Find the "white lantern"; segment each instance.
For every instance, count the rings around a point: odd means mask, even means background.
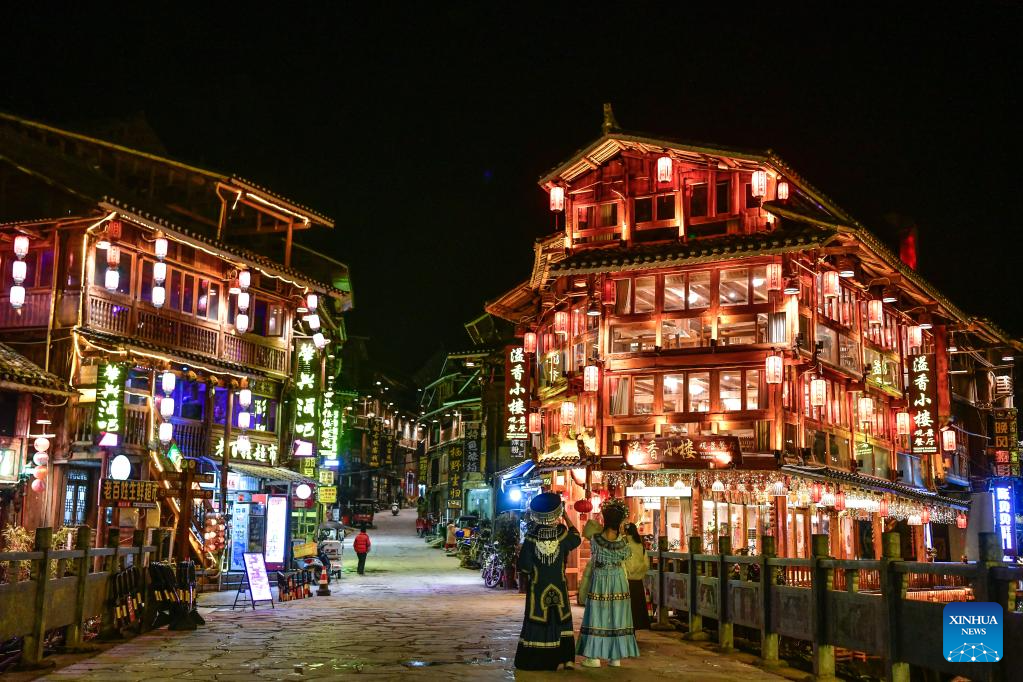
[[[244,334],[248,329],[249,323],[249,319],[248,315],[243,313],[239,313],[236,317],[235,324],[236,329],[238,333]]]
[[[162,307],[165,303],[166,299],[166,289],[162,286],[152,286],[151,301],[154,306],[158,308]]]
[[[780,180],[777,185],[777,196],[778,200],[783,201],[788,200],[789,196],[789,183],[786,181]]]
[[[319,330],[321,326],[319,316],[315,314],[313,314],[306,317],[306,320],[308,324],[310,329],[313,331]]]
[[[599,367],[595,365],[588,365],[584,367],[584,373],[583,390],[587,392],[594,392],[598,390],[599,386]]]
[[[712,485],[711,490],[715,493],[723,493],[725,489],[723,482],[719,480],[715,480]]]
[[[755,197],[762,197],[766,195],[767,183],[767,175],[765,171],[761,170],[757,170],[752,173],[751,178],[751,194]]]
[[[11,287],[10,294],[10,303],[14,309],[19,309],[25,304],[25,288],[20,285],[15,285]]]
[[[883,302],[880,300],[871,300],[867,302],[868,322],[870,326],[881,326],[883,321]]]
[[[115,268],[119,267],[120,261],[120,247],[112,245],[108,249],[106,258],[108,267]]]
[[[153,279],[155,284],[161,285],[166,281],[167,267],[166,263],[158,262],[153,264]]]
[[[238,427],[242,429],[249,429],[251,426],[251,413],[247,411],[241,411],[238,415]]]
[[[174,392],[176,384],[176,376],[173,372],[165,371],[161,376],[161,387],[164,393],[169,395]]]
[[[248,437],[249,436],[242,434],[236,439],[235,444],[236,450],[242,455],[248,455],[251,451],[251,442]]]
[[[313,335],[313,343],[317,349],[322,349],[327,345],[327,341],[323,334],[318,332]]]
[[[783,289],[784,285],[784,281],[782,269],[782,265],[778,263],[771,263],[766,266],[766,287],[768,291],[778,291]]]
[[[33,462],[36,466],[41,467],[45,467],[48,463],[49,457],[47,453],[43,452],[36,452],[33,457]]]
[[[38,437],[33,441],[34,449],[38,452],[44,453],[48,451],[50,446],[50,440],[44,437]]]
[[[243,270],[239,272],[238,279],[239,285],[242,290],[248,289],[251,283],[251,274],[248,270]]]
[[[783,358],[779,355],[769,355],[766,359],[765,373],[767,385],[777,385],[782,383],[783,379]]]
[[[27,277],[27,266],[26,262],[19,260],[13,262],[12,267],[12,278],[15,284],[21,285]]]
[[[673,164],[671,158],[667,156],[663,156],[657,159],[657,174],[658,182],[666,183],[672,181],[672,168]]]
[[[562,403],[561,408],[561,423],[564,425],[571,425],[575,423],[576,407],[574,402],[567,401]]]
[[[164,422],[159,425],[158,436],[160,441],[165,444],[170,442],[173,437],[173,424],[169,422]]]
[[[158,259],[163,260],[168,255],[168,239],[161,237],[157,237],[154,243],[154,253]]]
[[[810,404],[814,407],[822,407],[826,404],[827,392],[827,382],[822,378],[816,378],[810,381]]]
[[[247,409],[251,405],[252,399],[252,395],[251,390],[247,388],[242,388],[238,394],[239,404],[243,409]]]
[[[169,396],[165,396],[160,401],[160,412],[162,417],[167,418],[171,417],[174,413],[175,407],[175,402],[173,397]]]
[[[308,310],[313,311],[317,310],[318,304],[318,295],[314,293],[310,293],[306,295],[306,306]]]
[[[553,186],[550,191],[550,210],[554,212],[559,212],[564,210],[565,204],[565,191],[563,187],[559,186]]]
[[[907,345],[910,350],[922,348],[922,333],[923,331],[921,327],[915,325],[907,327]]]
[[[942,431],[942,449],[947,452],[955,451],[957,448],[955,429],[949,428]]]
[[[773,492],[774,496],[778,497],[786,495],[786,490],[785,485],[783,480],[779,479],[774,482],[773,487]]]
[[[897,434],[902,436],[911,434],[911,418],[909,412],[898,412],[896,416]]]
[[[312,489],[308,484],[302,483],[296,487],[295,491],[296,497],[302,500],[306,500],[310,497],[312,493]]]
[[[125,480],[130,476],[131,470],[131,464],[129,459],[122,454],[117,456],[110,462],[109,469],[109,473],[110,477],[116,480]]]
[[[117,290],[119,286],[119,270],[112,268],[108,268],[105,275],[105,287],[107,290],[112,292]]]
[[[20,235],[14,238],[14,254],[20,259],[24,259],[29,250],[29,237],[22,235]]]
[[[826,271],[821,274],[822,288],[822,294],[824,298],[838,298],[840,294],[839,272],[835,271]]]
[[[858,399],[857,405],[859,418],[862,423],[868,423],[874,420],[874,403],[872,398],[868,396],[863,396]]]
[[[250,294],[245,291],[238,293],[237,305],[239,310],[243,313],[247,312],[250,305]]]

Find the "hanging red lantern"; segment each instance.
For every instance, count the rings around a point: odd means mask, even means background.
[[[787,201],[789,197],[789,183],[783,180],[779,180],[777,184],[777,196],[778,200],[783,201]]]
[[[963,529],[967,528],[968,523],[968,519],[966,514],[960,511],[957,515],[956,520],[956,524],[959,529]]]
[[[783,289],[784,283],[782,265],[778,263],[772,263],[767,265],[766,270],[766,287],[768,291],[779,291]]]
[[[880,502],[879,515],[882,518],[887,518],[889,515],[889,505],[887,497],[882,497]]]
[[[846,500],[844,491],[840,490],[835,494],[835,501],[834,506],[837,511],[844,511],[846,508]]]
[[[907,327],[907,345],[909,350],[919,350],[922,346],[922,335],[923,331],[921,327],[915,325]]]
[[[783,368],[784,364],[783,359],[780,355],[770,355],[766,357],[765,368],[766,383],[770,385],[777,385],[782,383],[783,379]]]
[[[672,159],[667,156],[663,156],[657,159],[657,176],[658,182],[665,183],[670,182],[672,178]]]
[[[616,303],[617,288],[614,280],[610,278],[605,278],[603,282],[603,289],[601,301],[604,306],[614,306]]]
[[[573,506],[576,511],[582,514],[587,514],[591,512],[593,508],[593,504],[590,499],[582,499],[575,502]]]
[[[868,322],[870,326],[881,326],[883,322],[883,302],[880,300],[871,300],[867,302]]]
[[[553,186],[550,191],[550,210],[554,212],[560,212],[564,210],[565,204],[565,192],[564,187],[558,186]]]
[[[840,295],[840,279],[838,271],[826,271],[821,274],[822,290],[822,294],[824,298],[838,298]]]
[[[561,423],[564,425],[572,425],[575,423],[576,407],[574,402],[566,401],[561,404]]]
[[[761,170],[756,170],[751,175],[751,193],[753,197],[762,197],[766,195],[767,183],[767,175],[765,171]]]
[[[942,446],[943,450],[948,452],[957,450],[956,435],[954,429],[950,427],[942,431]]]
[[[535,332],[526,332],[523,337],[523,353],[532,355],[536,353],[537,349],[537,336]]]
[[[557,311],[554,316],[554,329],[555,333],[560,334],[567,335],[569,330],[569,316],[567,312],[563,311]]]
[[[817,504],[821,503],[822,495],[822,487],[820,483],[813,483],[811,487],[811,491],[810,495],[812,503]]]
[[[537,434],[541,433],[541,414],[538,412],[531,412],[528,416],[528,425],[529,433],[533,434]]]
[[[822,378],[815,378],[810,381],[810,404],[814,407],[822,407],[826,404],[827,390],[827,382]]]
[[[910,435],[911,431],[911,418],[909,412],[900,412],[896,414],[897,435]]]
[[[860,423],[868,423],[874,420],[874,402],[872,398],[868,396],[863,396],[858,399],[857,405],[859,418]]]
[[[922,511],[921,518],[922,524],[926,524],[930,523],[931,518],[929,508],[925,506]]]
[[[598,390],[599,386],[599,368],[595,365],[588,365],[584,367],[583,376],[583,389],[587,392],[594,392]]]

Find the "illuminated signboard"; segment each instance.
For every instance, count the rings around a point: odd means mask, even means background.
[[[256,553],[244,553],[244,560],[247,578],[249,584],[250,598],[252,602],[265,601],[273,601],[272,595],[267,573],[267,568],[265,564],[263,555]]]
[[[278,447],[276,443],[262,443],[252,442],[247,450],[239,449],[237,445],[237,439],[231,441],[230,452],[230,458],[258,462],[270,465],[277,464]],[[218,440],[215,449],[215,454],[217,459],[222,458],[224,449],[224,439],[222,435]]]
[[[1007,409],[1003,408],[993,410],[993,430],[994,434],[991,449],[995,458],[994,468],[996,476],[1019,476],[1020,472],[1019,451],[1017,428],[1017,410],[1013,408]]]
[[[108,478],[103,480],[101,488],[101,506],[109,507],[156,508],[160,484],[156,481],[122,480]]]
[[[321,416],[321,423],[319,449],[321,454],[325,457],[333,458],[337,456],[340,421],[340,405],[337,404],[333,387],[333,377],[327,379],[326,389],[322,395]]]
[[[296,416],[295,433],[296,437],[314,444],[319,442],[317,431],[320,425],[320,420],[318,406],[320,394],[319,375],[319,364],[315,347],[312,342],[300,342],[298,347],[296,385]]]
[[[370,428],[368,438],[369,457],[368,459],[370,468],[378,468],[380,465],[380,440],[382,433],[382,420],[378,418],[372,418],[370,421]]]
[[[719,435],[715,436],[690,436],[658,437],[633,441],[621,441],[619,445],[629,466],[638,470],[675,469],[707,469],[724,468],[732,465],[741,467],[742,457],[739,440],[736,436]]]
[[[520,346],[506,348],[506,374],[505,378],[506,394],[506,436],[508,440],[528,439],[529,435],[527,421],[527,416],[529,405],[528,376],[524,349]]]
[[[1008,482],[995,483],[992,489],[992,493],[994,500],[994,518],[995,524],[999,531],[1004,554],[1008,556],[1015,556],[1017,552],[1015,533],[1015,508],[1012,484]]]
[[[476,473],[480,472],[481,458],[481,422],[466,422],[464,444],[464,455],[465,459],[464,466],[465,473]]]
[[[317,492],[318,501],[322,504],[333,504],[337,502],[337,487],[320,487]]]
[[[286,546],[288,541],[287,532],[288,501],[286,496],[269,496],[267,500],[266,513],[266,533],[265,550],[266,564],[272,570],[278,570],[284,566]]]
[[[459,443],[451,446],[448,455],[448,494],[447,509],[462,509],[463,460],[463,448]]]
[[[910,366],[910,380],[908,389],[909,405],[912,415],[910,440],[912,452],[916,454],[934,454],[938,452],[935,430],[934,377],[934,356],[930,354],[912,356]]]
[[[98,371],[98,382],[96,394],[95,424],[99,447],[116,447],[120,441],[120,437],[124,427],[124,386],[126,370],[124,364],[100,364]]]

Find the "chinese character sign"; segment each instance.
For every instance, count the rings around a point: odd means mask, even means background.
[[[380,465],[380,443],[382,432],[382,420],[378,418],[374,418],[370,420],[370,428],[367,440],[369,452],[369,466],[377,469]]]
[[[463,449],[461,445],[455,444],[450,449],[448,455],[448,494],[447,509],[462,509],[462,498],[464,471]]]
[[[120,480],[108,478],[103,480],[101,491],[101,506],[111,507],[157,508],[159,482],[154,481]]]
[[[464,443],[464,471],[467,473],[477,473],[481,471],[481,426],[480,422],[468,422],[466,425]]]
[[[995,524],[999,531],[1004,554],[1008,556],[1015,556],[1017,552],[1015,532],[1015,508],[1012,483],[1006,481],[1000,481],[993,486],[992,491],[994,506],[994,516]]]
[[[317,354],[314,343],[302,341],[298,343],[297,362],[297,369],[295,378],[296,392],[296,406],[295,437],[313,444],[319,444],[318,434],[320,426],[319,404],[320,400],[320,368]]]
[[[910,430],[911,451],[916,454],[934,454],[938,452],[938,444],[936,439],[937,421],[935,394],[934,356],[929,354],[911,356],[908,392],[909,408],[912,416]]]
[[[322,397],[321,414],[321,425],[319,451],[325,457],[333,459],[337,458],[339,430],[340,424],[340,406],[336,401],[333,386],[333,378],[329,378]]]
[[[529,438],[527,416],[529,409],[529,375],[526,357],[521,346],[506,347],[506,374],[505,378],[506,404],[506,438],[511,441]]]
[[[1017,409],[993,409],[993,426],[992,449],[995,459],[995,476],[1020,476],[1019,448],[1017,426]]]
[[[124,386],[126,374],[125,364],[113,363],[111,364],[101,364],[98,369],[97,379],[95,421],[96,432],[98,437],[98,445],[102,447],[113,447],[118,445],[124,429],[123,423],[124,413]]]

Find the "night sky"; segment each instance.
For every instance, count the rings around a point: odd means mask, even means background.
[[[611,101],[622,128],[733,146],[774,149],[814,184],[892,244],[894,235],[883,216],[893,211],[916,219],[921,235],[920,271],[960,305],[1023,334],[1018,282],[1019,197],[1023,195],[1020,30],[1023,13],[1014,2],[959,4],[969,15],[942,14],[930,3],[897,15],[886,9],[826,15],[819,4],[756,15],[730,4],[726,13],[665,12],[665,4],[544,4],[511,12],[478,3],[395,3],[390,11],[306,5],[302,12],[258,14],[243,4],[222,15],[168,3],[164,13],[101,15],[91,5],[25,17],[7,11],[0,74],[0,109],[81,130],[93,119],[143,112],[173,158],[247,177],[336,218],[337,228],[320,246],[352,267],[356,309],[349,321],[350,333],[368,335],[376,359],[411,372],[441,346],[455,351],[470,344],[461,324],[482,312],[482,305],[528,276],[534,239],[551,231],[553,222],[536,178],[600,134],[601,102]]]

